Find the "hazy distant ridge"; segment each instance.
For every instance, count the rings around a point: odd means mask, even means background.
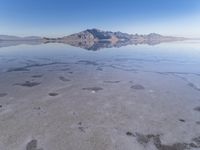
[[[0,40],[5,41],[19,41],[34,40],[41,40],[42,38],[43,37],[35,36],[21,37],[16,36],[4,35],[0,35]]]

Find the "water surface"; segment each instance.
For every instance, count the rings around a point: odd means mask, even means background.
[[[151,46],[147,45],[134,45],[118,48],[107,48],[96,51],[90,51],[79,48],[66,45],[53,43],[37,45],[22,45],[0,48],[0,149],[5,150],[20,150],[24,149],[29,150],[35,150],[39,149],[48,150],[117,150],[147,149],[170,150],[200,149],[200,48],[200,43],[197,41],[184,41],[186,42],[163,43],[163,44]]]

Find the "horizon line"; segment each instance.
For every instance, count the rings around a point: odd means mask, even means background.
[[[154,34],[158,34],[164,36],[172,36],[185,38],[200,39],[200,35],[199,37],[191,37],[180,35],[166,34],[162,34],[158,32],[150,32],[146,34],[141,34],[137,32],[133,33],[125,32],[119,31],[121,30],[114,31],[108,30],[104,30],[97,28],[90,28],[80,31],[75,32],[70,34],[65,34],[64,36],[64,34],[61,36],[62,35],[58,36],[44,35],[34,35],[36,34],[29,35],[31,34],[27,35],[11,34],[0,34],[2,36],[14,36],[23,38],[28,37],[38,37],[45,38],[52,37],[56,38],[54,37],[58,38],[60,37],[66,36],[70,36],[70,35],[82,32],[89,30],[97,30],[105,32],[112,32],[114,33],[119,32],[132,35],[145,35]]]

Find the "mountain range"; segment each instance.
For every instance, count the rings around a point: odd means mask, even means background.
[[[153,33],[147,35],[131,34],[130,34],[119,32],[104,31],[97,29],[87,29],[87,30],[67,36],[57,38],[39,37],[37,36],[21,37],[4,35],[0,35],[0,47],[4,47],[1,45],[8,45],[13,43],[24,44],[32,43],[32,42],[40,44],[43,43],[63,43],[82,48],[89,50],[98,50],[102,48],[121,47],[121,46],[143,44],[153,45],[158,44],[164,42],[168,42],[185,40],[187,39],[182,37],[164,36],[159,34]],[[5,43],[9,43],[10,44],[5,44]]]

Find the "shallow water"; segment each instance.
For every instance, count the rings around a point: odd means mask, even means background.
[[[37,150],[41,149],[46,150],[64,150],[68,149],[73,150],[118,150],[147,149],[170,150],[200,149],[200,79],[200,42],[196,41],[188,41],[184,42],[165,43],[153,46],[143,45],[135,45],[117,48],[102,49],[98,51],[90,51],[62,44],[22,45],[0,48],[0,149],[5,150],[9,150],[13,149],[18,150]]]

